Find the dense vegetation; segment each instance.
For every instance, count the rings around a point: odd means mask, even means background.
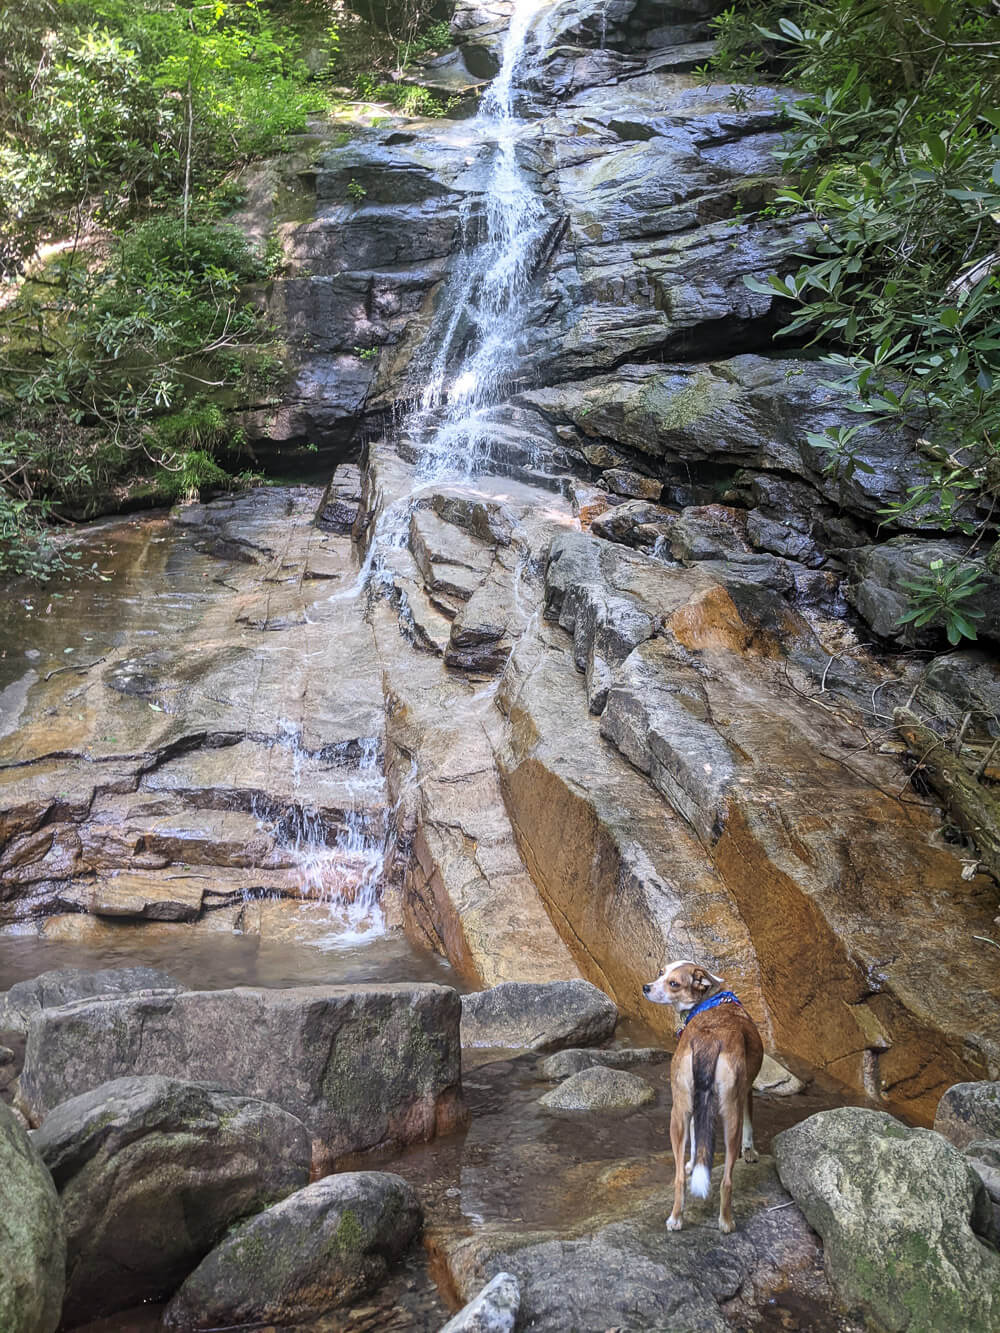
[[[1000,488],[1000,5],[990,0],[770,0],[732,6],[714,22],[721,43],[709,77],[739,80],[777,74],[805,93],[787,106],[789,125],[779,160],[786,181],[773,206],[813,217],[816,247],[795,272],[765,285],[795,304],[794,315],[783,334],[822,345],[834,378],[851,386],[856,408],[907,421],[919,429],[926,477],[903,504],[885,509],[886,519],[925,522],[968,535],[995,567],[1000,563],[1000,545],[993,543]],[[973,568],[937,568],[914,588],[914,620],[939,619],[953,638],[974,634],[966,604],[977,586]],[[852,448],[858,428],[847,425],[810,439],[834,473],[866,466]]]
[[[356,85],[360,96],[384,95],[411,111],[441,110],[438,103],[386,80],[389,72],[446,37],[421,0],[399,0],[380,11],[381,27],[322,0],[278,0],[269,8],[252,0],[27,0],[0,10],[0,467],[0,573],[46,574],[61,563],[47,535],[54,519],[84,516],[144,497],[161,501],[228,479],[247,465],[222,407],[271,387],[281,369],[276,338],[245,296],[245,283],[266,277],[281,260],[277,243],[255,251],[239,229],[220,220],[240,198],[240,176],[249,161],[280,149],[289,133],[304,130],[308,112],[331,107],[336,79]],[[318,82],[300,57],[303,34],[324,53]]]

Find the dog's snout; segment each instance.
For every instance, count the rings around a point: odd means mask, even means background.
[[[651,984],[647,983],[642,986],[642,990],[643,994],[648,996],[650,992],[651,988]]]

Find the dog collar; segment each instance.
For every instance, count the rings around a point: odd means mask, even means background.
[[[689,1022],[698,1014],[723,1004],[735,1004],[741,1007],[739,999],[732,991],[722,991],[702,1001],[689,1011],[677,1033],[678,1037],[682,1034]]]

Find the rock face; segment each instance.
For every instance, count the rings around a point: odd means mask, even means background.
[[[65,1321],[74,1323],[168,1295],[233,1222],[280,1199],[309,1180],[310,1138],[303,1124],[275,1105],[213,1086],[153,1076],[116,1079],[59,1105],[35,1134],[35,1144],[59,1191],[67,1238]]]
[[[62,1211],[51,1177],[35,1145],[10,1110],[0,1103],[0,1178],[3,1200],[3,1217],[0,1223],[0,1326],[8,1333],[54,1333],[59,1324],[65,1286],[66,1242]]]
[[[939,1103],[934,1122],[934,1128],[956,1146],[962,1148],[977,1140],[1000,1138],[1000,1082],[960,1083],[948,1089]]]
[[[514,1328],[520,1304],[520,1291],[517,1279],[513,1274],[502,1272],[496,1275],[473,1300],[460,1311],[441,1329],[440,1333],[510,1333]]]
[[[92,970],[72,969],[45,972],[29,980],[17,983],[4,993],[0,993],[0,1029],[26,1033],[31,1017],[40,1010],[99,995],[130,994],[141,991],[179,991],[184,989],[181,983],[162,971],[147,967]]]
[[[600,1111],[627,1110],[655,1101],[655,1091],[645,1079],[621,1070],[595,1067],[581,1070],[567,1078],[556,1088],[542,1096],[540,1103],[551,1110],[580,1111]]]
[[[165,1327],[184,1330],[263,1322],[288,1323],[312,1320],[373,1288],[420,1228],[422,1212],[414,1190],[398,1176],[374,1171],[330,1176],[307,1186],[232,1230],[187,1279],[164,1313]]]
[[[487,991],[462,996],[462,1043],[467,1046],[524,1048],[541,1051],[557,1050],[561,1047],[591,1042],[596,1044],[613,1036],[619,1013],[613,1002],[593,985],[582,980],[539,984],[508,982]]]
[[[31,1117],[39,1123],[61,1102],[101,1083],[130,1073],[219,1081],[236,1091],[274,1101],[303,1121],[312,1135],[315,1167],[328,1169],[339,1157],[385,1144],[423,1141],[461,1121],[459,997],[449,988],[425,984],[378,987],[308,987],[286,990],[243,989],[87,1000],[39,1013],[30,1024],[20,1093]]]
[[[956,1149],[933,1131],[909,1129],[886,1114],[853,1108],[820,1113],[776,1137],[775,1150],[780,1177],[823,1240],[826,1266],[834,1287],[845,1302],[862,1307],[881,1326],[889,1330],[995,1329],[1000,1318],[1000,1261],[989,1203],[981,1181]]]

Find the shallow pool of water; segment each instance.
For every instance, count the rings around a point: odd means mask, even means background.
[[[327,950],[299,944],[268,943],[254,937],[182,926],[161,928],[122,924],[106,943],[83,945],[76,941],[50,940],[34,935],[0,936],[0,990],[45,971],[73,967],[91,970],[142,965],[164,970],[192,989],[222,989],[237,986],[286,987],[300,985],[385,983],[421,981],[457,985],[455,974],[442,958],[413,946],[401,933],[391,933],[353,946]]]

